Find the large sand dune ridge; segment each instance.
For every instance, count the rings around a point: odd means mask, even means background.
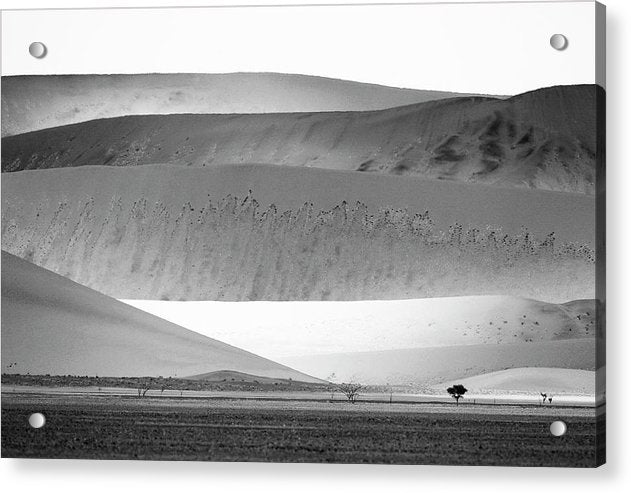
[[[95,119],[144,114],[200,113],[206,114],[347,111],[361,111],[382,109],[433,100],[467,95],[447,92],[398,88],[313,76],[273,73],[181,74],[45,75],[11,76],[2,78],[2,137]]]
[[[453,98],[375,111],[281,113],[267,114],[196,115],[192,114],[132,116],[98,120],[2,138],[2,171],[7,171],[91,165],[126,166],[160,163],[199,167],[233,164],[256,163],[423,176],[432,178],[499,185],[510,187],[593,193],[596,179],[596,158],[598,153],[596,117],[597,104],[602,104],[602,89],[594,85],[544,88],[504,100],[480,97]]]
[[[4,175],[2,182],[2,239],[5,250],[111,296],[129,299],[211,300],[327,300],[396,299],[481,294],[508,294],[555,302],[594,297],[593,230],[594,200],[586,195],[500,188],[399,177],[324,170],[252,165],[202,169],[158,165],[127,168],[95,167],[30,171]],[[367,206],[352,201],[365,197]]]

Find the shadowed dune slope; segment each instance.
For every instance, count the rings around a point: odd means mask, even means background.
[[[259,113],[375,110],[464,95],[437,91],[405,89],[313,76],[271,73],[232,73],[228,74],[150,74],[11,76],[2,78],[2,137],[10,135],[102,118],[142,114],[204,113]]]
[[[280,358],[279,361],[324,379],[334,372],[339,381],[354,381],[373,384],[410,385],[413,389],[501,370],[526,367],[561,368],[588,370],[595,370],[595,338],[588,339],[564,340],[510,344],[487,344],[407,349]]]
[[[231,370],[261,376],[311,382],[318,380],[279,364],[188,330],[129,306],[13,256],[2,251],[2,373],[119,376],[184,376],[222,370]]]
[[[156,163],[201,167],[229,164],[256,163],[423,176],[433,178],[517,187],[588,193],[594,193],[596,149],[596,107],[603,90],[593,85],[547,87],[504,100],[481,97],[454,98],[374,111],[350,112],[241,115],[162,115],[132,116],[92,121],[4,138],[2,144],[2,171],[9,171],[90,165],[129,166]]]
[[[115,298],[182,300],[345,300],[417,298],[482,294],[507,294],[555,302],[594,297],[593,267],[594,197],[579,194],[513,189],[403,177],[325,170],[256,165],[203,169],[161,165],[126,168],[96,167],[27,171],[2,175],[2,239],[4,250]]]

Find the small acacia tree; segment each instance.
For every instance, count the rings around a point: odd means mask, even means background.
[[[459,402],[459,399],[463,397],[464,395],[468,390],[461,384],[457,384],[453,386],[448,388],[447,391],[455,400],[456,398],[457,406]]]
[[[342,383],[337,386],[338,390],[345,395],[350,402],[354,404],[360,392],[363,388],[362,384],[354,383]]]

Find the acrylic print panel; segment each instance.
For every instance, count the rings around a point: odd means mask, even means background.
[[[604,462],[604,8],[592,2],[10,11],[2,13],[2,453],[6,457],[597,467]],[[46,46],[45,57],[30,56],[28,46],[37,40]],[[550,45],[554,34],[564,35],[561,51]]]

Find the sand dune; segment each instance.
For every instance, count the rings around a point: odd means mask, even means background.
[[[2,373],[117,376],[184,376],[222,370],[230,370],[273,378],[289,378],[302,381],[317,381],[311,377],[253,354],[185,329],[136,309],[13,256],[2,251]]]
[[[182,326],[272,359],[310,355],[430,347],[463,346],[484,344],[495,345],[522,343],[541,343],[547,341],[595,339],[595,304],[593,300],[583,300],[581,307],[571,315],[567,313],[566,306],[506,296],[471,296],[459,297],[382,301],[328,302],[247,302],[233,303],[210,301],[191,302],[123,300],[131,305]]]
[[[113,198],[120,197],[124,208],[135,202],[145,200],[151,206],[160,201],[172,217],[184,211],[186,203],[198,212],[211,201],[216,205],[229,194],[243,201],[250,191],[263,210],[273,203],[280,212],[298,209],[306,203],[312,203],[316,210],[331,209],[345,201],[351,207],[359,201],[366,205],[370,214],[382,209],[407,209],[410,214],[428,212],[438,228],[445,230],[454,223],[482,227],[489,225],[510,234],[518,233],[525,226],[533,235],[543,237],[554,231],[558,241],[584,243],[594,247],[595,199],[584,195],[532,190],[518,190],[412,177],[388,176],[373,174],[255,164],[248,164],[200,169],[157,164],[126,168],[99,166],[31,171],[2,175],[2,209],[13,207],[26,210],[41,202],[44,215],[48,209],[56,210],[61,202],[82,203],[88,198],[95,201],[93,214],[105,214]]]
[[[8,171],[89,165],[130,166],[157,163],[202,167],[231,164],[256,163],[410,175],[511,187],[594,193],[597,153],[596,106],[605,93],[595,85],[545,88],[503,100],[478,97],[447,99],[376,111],[242,115],[162,115],[132,116],[92,121],[4,138],[2,144],[2,171]]]
[[[7,251],[111,296],[129,299],[209,300],[328,300],[394,299],[483,294],[506,294],[555,302],[594,297],[593,258],[595,206],[593,198],[586,195],[492,187],[424,179],[326,170],[254,165],[203,169],[161,165],[125,168],[101,167],[43,170],[4,174],[2,181],[2,243]],[[546,237],[554,231],[555,243]]]
[[[595,359],[596,343],[594,338],[588,339],[565,340],[509,344],[488,344],[409,349],[282,358],[278,360],[317,377],[325,378],[334,373],[339,381],[355,381],[383,385],[407,385],[414,389],[420,390],[424,387],[471,377],[485,373],[514,368],[532,367],[595,370]]]
[[[10,135],[102,118],[142,114],[202,113],[275,113],[282,112],[359,111],[380,109],[463,95],[445,92],[404,89],[312,76],[269,73],[234,73],[230,74],[149,74],[16,76],[2,78],[2,137]]]
[[[557,393],[584,394],[591,395],[595,394],[596,386],[596,371],[559,368],[512,368],[512,369],[493,372],[466,378],[451,382],[446,382],[441,388],[458,383],[462,384],[472,393],[487,393],[520,392],[536,393],[543,392],[549,395]]]
[[[596,347],[604,347],[604,334],[596,331],[594,300],[584,300],[558,305],[505,296],[474,296],[468,297],[386,301],[333,302],[258,302],[244,303],[204,302],[127,301],[134,306],[210,337],[221,339],[324,379],[334,372],[340,381],[356,380],[368,384],[409,385],[416,389],[432,384],[511,368],[534,367],[594,370],[596,365]],[[556,388],[575,389],[570,382],[560,379]]]
[[[266,377],[262,377],[258,375],[253,375],[241,372],[222,370],[196,375],[186,376],[186,379],[193,380],[202,380],[208,382],[215,382],[220,383],[224,382],[249,383],[269,385],[280,384],[287,384],[289,379],[283,379]]]

